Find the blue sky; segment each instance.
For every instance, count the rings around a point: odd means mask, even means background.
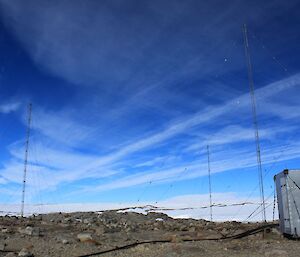
[[[299,1],[211,1],[207,2],[192,0],[186,1],[37,1],[0,0],[0,124],[0,181],[1,203],[20,202],[26,122],[26,106],[28,102],[33,102],[32,131],[29,153],[28,182],[26,201],[32,203],[122,202],[138,203],[143,202],[155,203],[176,196],[208,194],[206,145],[210,144],[211,154],[212,185],[214,193],[235,195],[238,200],[246,199],[258,183],[256,160],[249,91],[241,28],[243,23],[248,23],[250,44],[254,73],[265,185],[266,198],[273,192],[273,175],[285,168],[298,168],[300,148],[299,122],[300,108],[299,98],[300,74],[299,45]],[[257,198],[260,192],[256,188],[252,196]]]

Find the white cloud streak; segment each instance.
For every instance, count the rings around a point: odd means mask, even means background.
[[[8,114],[9,113],[14,112],[18,110],[20,106],[20,102],[6,102],[8,103],[4,103],[0,104],[0,113]]]
[[[169,140],[175,136],[187,133],[193,128],[208,124],[212,124],[222,117],[236,115],[232,112],[238,107],[240,111],[249,107],[249,97],[247,93],[218,106],[211,106],[193,115],[173,122],[160,132],[136,141],[121,148],[107,155],[100,156],[83,154],[74,149],[66,147],[60,147],[56,144],[51,147],[43,146],[43,140],[34,144],[36,149],[31,149],[31,158],[36,153],[36,161],[32,158],[32,170],[37,172],[52,181],[50,186],[52,187],[64,182],[69,183],[87,178],[100,178],[114,175],[120,173],[119,162],[130,156],[131,154],[149,149]],[[196,163],[192,165],[186,166],[182,163],[174,162],[174,166],[180,168],[171,168],[164,171],[162,166],[157,172],[143,172],[144,167],[138,167],[140,163],[135,163],[134,166],[139,169],[141,173],[136,175],[128,176],[116,180],[110,184],[100,185],[96,190],[109,190],[117,188],[128,187],[145,183],[151,180],[162,181],[170,181],[179,174],[187,167],[190,175],[185,178],[204,175],[198,173],[202,166]],[[65,116],[62,118],[58,115],[46,113],[42,113],[39,120],[41,125],[36,125],[32,127],[51,141],[58,141],[67,146],[75,134],[75,138],[78,131],[88,138],[89,129],[76,124]],[[272,97],[282,93],[286,90],[292,89],[298,86],[300,82],[300,74],[296,75],[271,84],[261,88],[256,91],[258,100],[263,103],[267,100],[271,101]],[[249,130],[242,127],[230,127],[210,136],[202,142],[205,144],[210,141],[216,144],[227,144],[235,142],[239,142],[251,139]],[[9,181],[20,182],[22,151],[18,145],[11,148],[12,160],[4,165],[1,171],[3,178]],[[253,166],[253,159],[239,160],[231,160],[230,156],[226,155],[227,161],[222,158],[221,167],[219,169],[216,162],[214,172],[219,172],[235,168],[238,168],[232,163],[239,163],[238,167],[243,167]],[[262,131],[261,138],[269,138],[294,128],[296,127],[289,127],[271,128]],[[75,132],[69,139],[65,140],[68,136],[70,129]],[[66,123],[57,131],[60,133],[55,134],[55,128],[61,126],[61,123]],[[295,148],[295,154],[290,156],[290,158],[295,157],[297,150]],[[227,164],[230,159],[230,163],[226,166],[224,160]],[[152,168],[157,169],[154,164]],[[263,112],[268,112],[264,108]]]
[[[54,140],[59,143],[69,146],[73,147],[83,143],[83,142],[88,140],[88,136],[91,131],[91,128],[80,124],[72,119],[69,114],[62,111],[53,113],[53,112],[46,111],[41,108],[37,106],[34,106],[32,117],[32,128],[34,129],[50,140]]]
[[[148,137],[128,145],[110,155],[100,158],[96,161],[88,165],[88,169],[94,168],[98,166],[106,165],[121,158],[130,154],[160,143],[176,135],[187,132],[190,129],[196,126],[212,122],[223,115],[231,115],[231,112],[238,107],[240,109],[248,107],[249,101],[249,94],[244,94],[220,106],[208,107],[208,108],[197,113],[188,118],[183,119],[179,121],[171,123],[167,128],[160,132]],[[256,92],[258,101],[263,101],[286,90],[300,85],[300,74],[296,74],[296,75],[268,85],[257,90]],[[265,108],[263,111],[266,112]]]
[[[167,169],[154,167],[155,172],[143,172],[133,175],[126,176],[120,179],[116,179],[112,182],[100,185],[91,189],[90,187],[86,187],[83,191],[78,192],[84,192],[95,191],[99,192],[131,187],[149,183],[154,184],[170,183],[176,181],[187,180],[205,176],[207,176],[207,165],[205,162],[196,161],[187,164],[179,163],[177,168],[171,168]],[[256,157],[254,151],[240,152],[242,151],[231,151],[227,154],[223,151],[214,154],[214,159],[217,160],[210,163],[213,168],[211,171],[212,174],[217,173],[224,172],[236,169],[242,169],[256,166]],[[281,157],[281,161],[295,158],[299,156],[300,152],[300,144],[297,144],[286,151],[285,155]],[[266,151],[263,155],[264,165],[270,164],[274,163],[274,149],[266,149]]]

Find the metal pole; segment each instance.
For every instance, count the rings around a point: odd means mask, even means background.
[[[256,105],[256,101],[255,97],[254,88],[253,73],[251,60],[250,56],[249,45],[247,29],[247,27],[245,23],[243,27],[244,45],[246,58],[248,71],[248,75],[250,91],[252,108],[253,124],[255,133],[256,150],[257,160],[258,174],[259,180],[260,194],[262,210],[262,218],[263,222],[266,222],[265,201],[264,192],[263,180],[262,169],[261,155],[260,146],[259,135],[257,118]]]
[[[30,135],[31,117],[32,108],[32,104],[30,102],[28,106],[27,119],[27,123],[26,136],[25,149],[24,164],[23,183],[22,194],[21,211],[21,215],[23,218],[24,214],[24,206],[25,198],[26,180],[27,171],[28,155],[29,143]]]
[[[213,219],[212,208],[212,201],[211,186],[211,176],[210,161],[210,156],[209,145],[207,145],[207,150],[208,166],[208,170],[209,186],[209,190],[210,206],[210,221],[214,220]]]

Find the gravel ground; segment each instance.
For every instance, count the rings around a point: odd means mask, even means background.
[[[223,222],[211,222],[204,220],[182,219],[173,219],[164,214],[156,213],[150,213],[146,215],[135,213],[119,213],[114,210],[101,213],[59,213],[34,216],[26,218],[10,217],[0,217],[0,256],[11,257],[15,256],[68,257],[76,257],[107,250],[138,242],[161,240],[166,242],[141,244],[126,249],[122,249],[96,256],[118,256],[139,257],[143,256],[168,257],[176,256],[191,257],[201,256],[212,257],[231,256],[242,257],[249,256],[253,257],[257,256],[274,257],[300,256],[300,245],[298,241],[286,239],[274,228],[267,229],[265,234],[259,233],[237,239],[218,239],[242,233],[261,226],[263,224],[255,223]]]

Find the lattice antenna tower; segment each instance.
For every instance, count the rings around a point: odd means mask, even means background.
[[[258,125],[257,119],[256,102],[254,84],[253,76],[253,72],[250,54],[248,37],[248,33],[246,24],[244,24],[243,27],[244,46],[248,72],[248,76],[250,91],[252,110],[253,125],[254,129],[256,146],[257,163],[258,173],[259,182],[260,194],[261,202],[262,214],[262,218],[263,222],[266,222],[265,201],[263,180],[262,165],[261,156],[260,143]]]
[[[24,207],[25,199],[26,181],[27,171],[28,157],[29,145],[30,135],[31,123],[32,105],[31,103],[28,104],[27,117],[27,125],[26,132],[25,151],[24,162],[23,181],[22,193],[21,210],[21,215],[23,218],[24,214]]]
[[[213,219],[212,206],[213,208],[212,204],[212,200],[211,179],[211,175],[210,160],[210,154],[209,145],[207,145],[207,153],[208,167],[208,171],[209,187],[209,192],[210,208],[210,221],[214,220]]]

